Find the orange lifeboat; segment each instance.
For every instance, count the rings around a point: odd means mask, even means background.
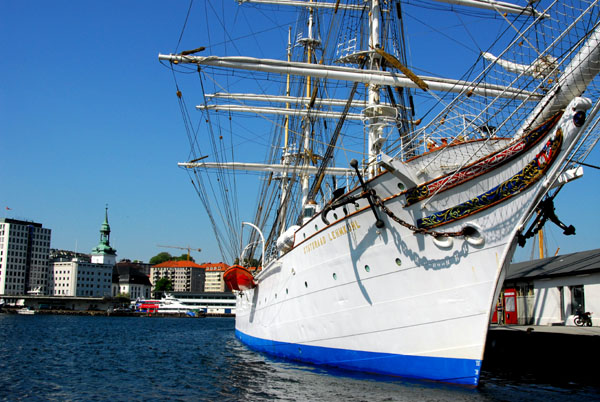
[[[233,290],[242,291],[251,289],[256,287],[256,283],[252,274],[249,270],[239,265],[233,265],[227,269],[223,275],[223,278],[228,287]]]

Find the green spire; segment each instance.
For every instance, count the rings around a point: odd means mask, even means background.
[[[106,232],[109,236],[110,232],[110,227],[108,223],[108,214],[107,212],[108,208],[106,205],[105,210],[105,219],[102,225],[101,229],[101,233]]]
[[[108,221],[108,208],[106,205],[105,212],[105,220],[101,226],[100,233],[100,242],[92,251],[92,253],[97,254],[112,254],[112,255],[116,254],[116,250],[110,246],[110,227]]]

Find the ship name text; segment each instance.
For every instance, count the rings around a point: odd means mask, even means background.
[[[345,225],[336,229],[332,230],[321,236],[311,241],[303,247],[304,254],[309,253],[318,248],[325,245],[329,242],[333,241],[343,236],[345,236],[361,227],[355,220],[350,220],[345,223]]]

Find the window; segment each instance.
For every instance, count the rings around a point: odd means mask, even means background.
[[[579,311],[585,312],[584,292],[583,285],[578,285],[576,286],[570,286],[571,294],[571,305],[572,313]]]

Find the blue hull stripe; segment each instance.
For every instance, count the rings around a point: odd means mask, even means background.
[[[417,356],[380,353],[322,347],[273,341],[249,336],[236,329],[236,337],[253,349],[261,352],[288,359],[364,372],[431,380],[460,384],[477,385],[479,379],[481,360]]]

